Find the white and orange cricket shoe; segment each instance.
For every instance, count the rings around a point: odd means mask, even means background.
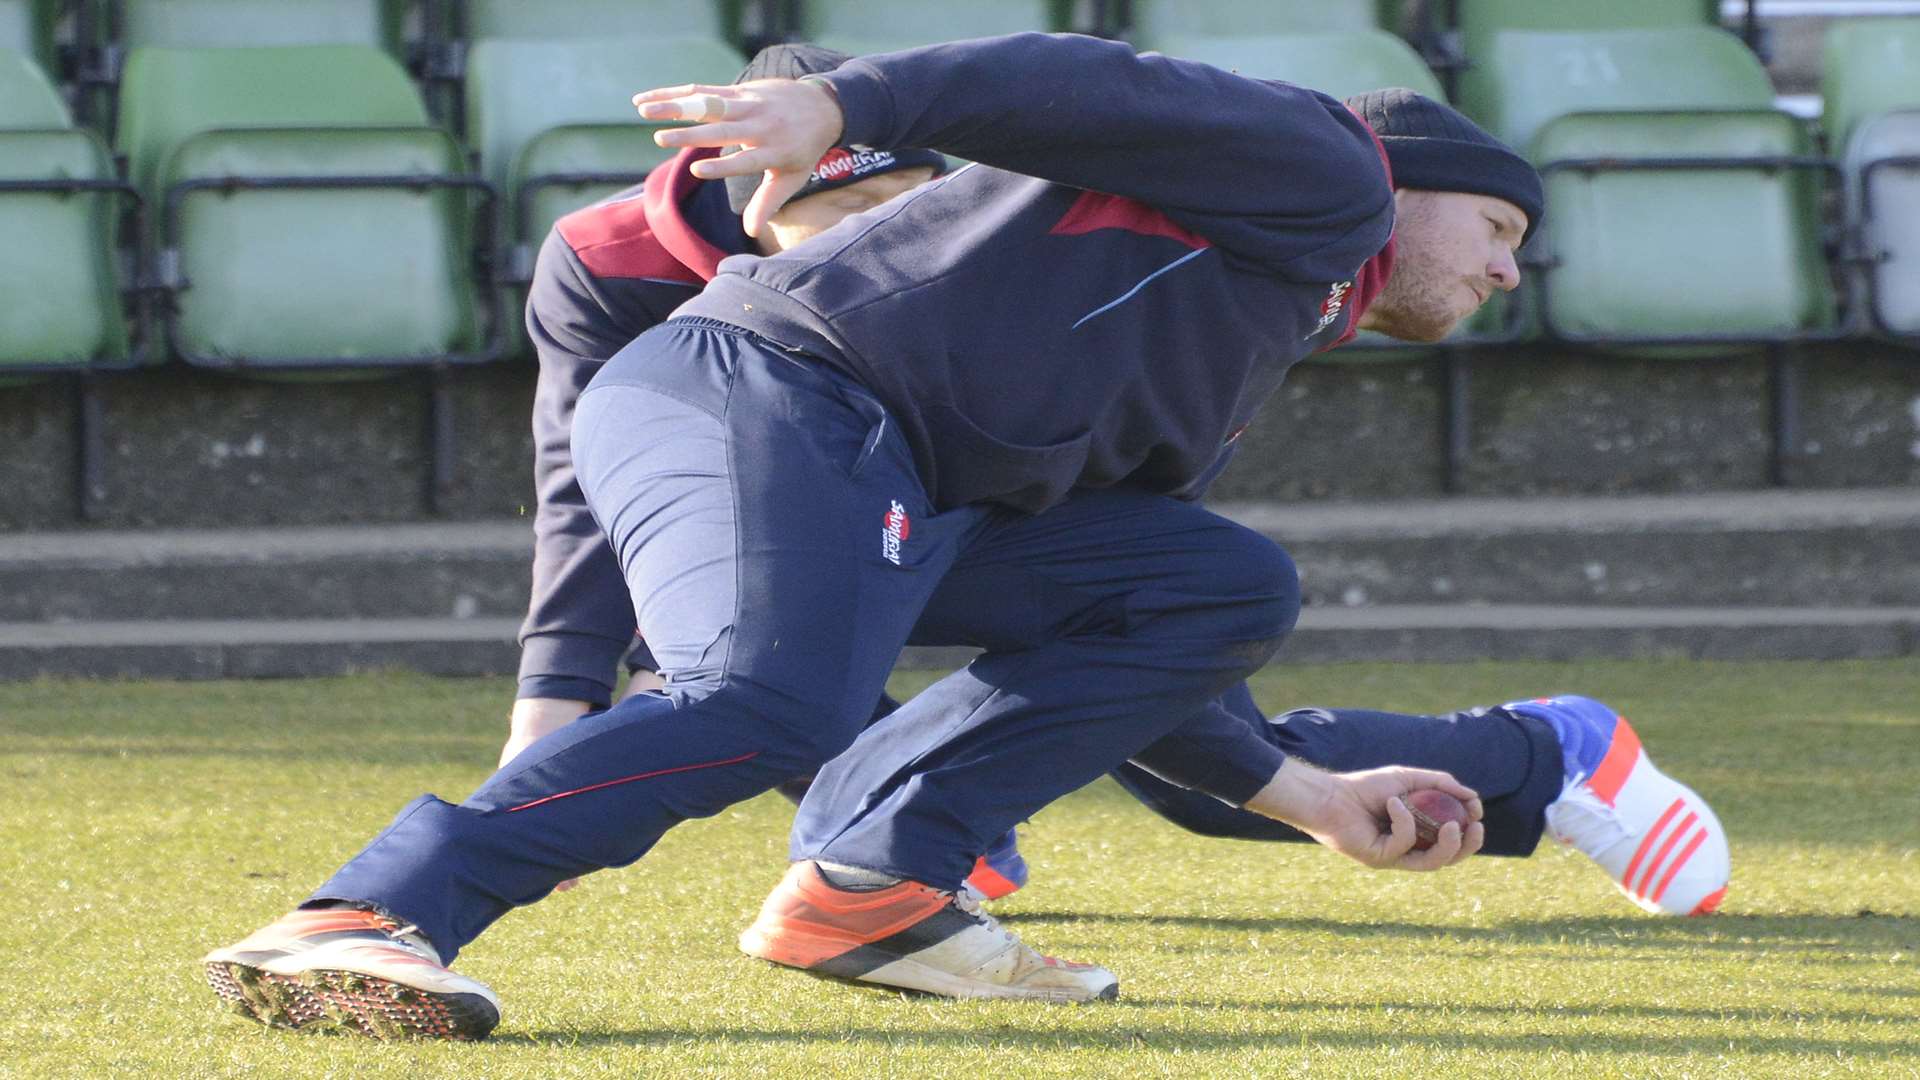
[[[1106,1001],[1118,996],[1118,981],[1111,972],[1093,965],[1066,962],[1038,954],[983,912],[969,895],[944,892],[916,882],[896,880],[872,887],[844,888],[829,882],[816,861],[796,862],[765,902],[756,922],[741,936],[740,946],[748,955],[815,974],[957,998],[1006,998],[1064,1002]]]
[[[1726,832],[1704,798],[1653,766],[1630,723],[1599,701],[1574,695],[1508,704],[1505,708],[1549,722],[1561,737],[1568,775],[1562,795],[1545,809],[1547,834],[1579,850],[1605,869],[1626,896],[1650,914],[1703,915],[1716,911],[1726,895],[1730,876],[1730,857]]]
[[[296,910],[236,944],[208,953],[203,962],[210,987],[236,1012],[269,1026],[292,1028],[329,1027],[383,1039],[419,1036],[464,1040],[482,1039],[498,1024],[499,1000],[488,986],[447,969],[432,946],[412,928],[371,910],[336,909]]]

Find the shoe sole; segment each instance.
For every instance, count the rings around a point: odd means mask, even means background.
[[[881,987],[950,998],[1024,1000],[1063,1004],[1117,1000],[1119,989],[1117,980],[1092,993],[1063,987],[1023,988],[983,982],[941,970],[906,957],[893,957],[876,965],[871,962],[879,957],[861,957],[866,946],[810,966],[776,958],[774,954],[783,951],[757,929],[751,929],[741,938],[740,947],[748,955],[780,967],[801,971],[818,978],[855,985]]]
[[[437,994],[358,972],[318,969],[290,977],[235,962],[215,960],[204,965],[209,986],[234,1012],[268,1026],[296,1030],[331,1029],[378,1039],[430,1038],[469,1041],[483,1039],[498,1023],[498,1012],[490,1002],[476,994]]]
[[[1078,996],[1066,991],[1042,991],[1022,990],[968,982],[946,973],[907,961],[901,961],[889,966],[887,979],[871,976],[845,976],[818,969],[798,968],[768,960],[768,964],[794,970],[821,980],[842,985],[951,999],[974,999],[1029,1000],[1052,1004],[1075,1005],[1117,1000],[1119,995],[1118,982],[1112,983],[1093,996]]]
[[[925,965],[907,958],[901,958],[861,976],[854,977],[852,981],[954,998],[1031,1000],[1059,1004],[1077,1004],[1117,1000],[1119,989],[1117,981],[1109,983],[1093,994],[1062,988],[1031,989],[979,982]]]

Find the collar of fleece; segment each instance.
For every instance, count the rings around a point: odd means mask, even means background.
[[[1356,336],[1361,318],[1384,288],[1391,275],[1395,256],[1395,239],[1391,235],[1382,249],[1366,261],[1355,275],[1347,301],[1350,316],[1341,335],[1320,351],[1324,352],[1344,345]],[[1384,146],[1368,127],[1391,188],[1392,184],[1392,171]]]

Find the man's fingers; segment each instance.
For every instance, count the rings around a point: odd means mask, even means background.
[[[1394,865],[1403,859],[1417,840],[1417,831],[1411,813],[1402,800],[1397,797],[1387,799],[1385,806],[1389,821],[1389,832],[1381,838],[1377,850],[1382,865]]]
[[[696,122],[725,120],[728,115],[728,99],[712,94],[695,94],[670,99],[651,101],[638,106],[639,116],[650,121],[687,121]]]
[[[1462,848],[1462,831],[1457,822],[1449,822],[1440,829],[1438,837],[1433,846],[1423,851],[1406,853],[1398,862],[1399,868],[1414,871],[1432,871],[1448,866],[1459,856]]]
[[[626,697],[630,698],[650,691],[662,689],[667,685],[666,681],[659,673],[642,669],[632,672],[626,690]]]
[[[1461,861],[1470,856],[1478,853],[1484,844],[1485,834],[1484,824],[1477,820],[1469,824],[1464,833],[1460,853],[1456,861]]]
[[[630,100],[636,108],[647,102],[685,96],[697,92],[703,92],[706,88],[697,84],[684,84],[675,86],[656,88],[634,94]]]
[[[749,235],[758,235],[773,215],[807,183],[808,173],[804,171],[767,172],[743,213],[743,226]]]
[[[685,84],[676,86],[651,89],[633,95],[631,102],[639,110],[650,104],[672,101],[678,99],[692,99],[702,97],[723,97],[733,93],[733,88],[729,86],[717,86],[702,84]]]
[[[778,168],[783,164],[782,155],[775,151],[767,149],[747,148],[728,154],[695,162],[689,169],[695,176],[702,179],[713,179],[762,173]],[[703,140],[693,145],[713,145]]]
[[[740,118],[752,114],[751,103],[732,93],[695,92],[678,96],[640,101],[636,95],[636,108],[642,119],[658,122],[684,121],[693,122],[714,122]]]
[[[759,134],[754,126],[736,121],[724,123],[705,123],[690,127],[662,129],[654,133],[654,140],[658,146],[670,148],[709,146],[725,146],[741,144]]]
[[[1405,790],[1410,791],[1428,788],[1441,790],[1466,803],[1478,798],[1477,793],[1455,779],[1451,774],[1436,770],[1402,768],[1400,777],[1407,786]]]
[[[687,96],[696,93],[718,93],[723,87],[704,84],[682,84],[674,86],[655,88],[634,94],[632,100],[636,106],[648,101]]]

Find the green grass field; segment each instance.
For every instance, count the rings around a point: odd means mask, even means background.
[[[0,762],[9,796],[0,807],[0,947],[8,958],[0,1001],[0,1076],[1014,1076],[1920,1076],[1920,661],[1861,663],[1340,666],[1279,670],[1256,686],[1264,705],[1363,705],[1427,711],[1563,689],[1599,695],[1632,716],[1657,760],[1711,798],[1734,837],[1735,882],[1722,916],[1681,922],[1640,916],[1583,857],[1547,848],[1527,860],[1480,859],[1437,876],[1368,872],[1312,847],[1197,839],[1162,823],[1105,781],[1046,810],[1023,832],[1035,884],[998,907],[1007,923],[1045,951],[1106,964],[1122,976],[1121,1002],[1087,1007],[947,1002],[819,981],[743,958],[732,942],[783,869],[789,806],[772,795],[676,831],[646,860],[508,917],[463,956],[460,966],[501,993],[506,1015],[493,1040],[478,1045],[395,1044],[269,1031],[222,1012],[200,979],[197,956],[282,913],[421,790],[458,799],[484,776],[503,732],[508,683],[387,677],[283,683],[46,683],[0,686]]]

